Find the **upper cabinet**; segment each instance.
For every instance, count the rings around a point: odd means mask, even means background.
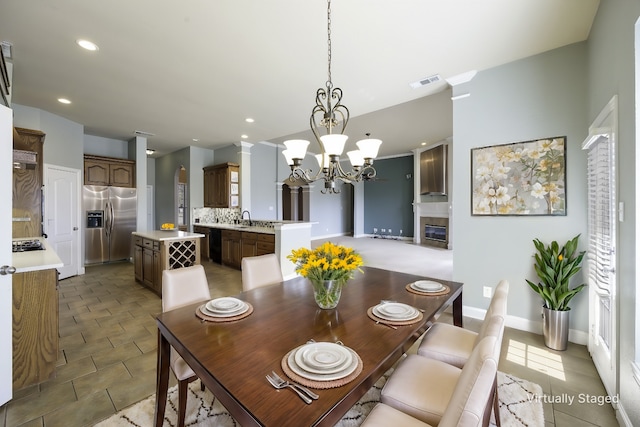
[[[210,166],[204,168],[204,206],[215,208],[227,208],[239,206],[239,165],[234,163],[226,163]]]
[[[42,157],[45,134],[40,131],[20,128],[14,128],[13,137],[13,158],[14,156],[12,211],[13,211],[12,238],[35,237],[42,235],[42,201],[43,167]]]
[[[130,160],[90,155],[84,155],[84,185],[99,185],[135,188],[135,161]]]

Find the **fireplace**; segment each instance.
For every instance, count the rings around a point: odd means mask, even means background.
[[[425,245],[443,248],[447,249],[449,241],[449,218],[431,217],[420,217],[420,223],[421,243]]]

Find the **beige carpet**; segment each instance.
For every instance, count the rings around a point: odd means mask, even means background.
[[[445,280],[452,280],[453,272],[453,251],[439,248],[418,245],[406,240],[399,240],[375,238],[355,238],[348,236],[340,236],[327,239],[313,240],[312,246],[316,246],[325,241],[329,241],[353,248],[363,257],[364,265],[379,268],[427,277]]]
[[[499,391],[501,422],[503,427],[544,427],[544,421],[542,404],[540,398],[536,401],[533,396],[542,396],[542,391],[539,385],[499,372]],[[200,391],[200,381],[194,381],[190,386],[187,408],[186,425],[196,427],[236,427],[240,426],[212,394],[208,390]],[[155,401],[155,395],[119,412],[95,426],[99,427],[143,427],[152,426]],[[361,398],[359,402],[350,409],[336,426],[341,427],[352,427],[359,426],[373,407],[379,401],[380,393],[391,371],[389,371]],[[166,410],[164,426],[171,427],[176,426],[177,412],[177,385],[169,389],[169,399]],[[298,399],[292,394],[291,399]]]

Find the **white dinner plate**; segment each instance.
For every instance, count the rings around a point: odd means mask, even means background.
[[[249,308],[248,304],[242,301],[240,301],[241,304],[233,310],[222,310],[222,311],[215,309],[210,309],[206,303],[201,309],[203,312],[205,314],[216,317],[231,317],[235,316],[240,315],[246,312]]]
[[[221,298],[213,299],[206,304],[207,309],[213,312],[221,312],[219,313],[236,311],[240,309],[247,304],[237,298],[229,297],[223,297]]]
[[[444,289],[444,285],[438,282],[433,281],[429,280],[422,280],[414,282],[410,286],[415,290],[423,292],[439,292]]]
[[[384,303],[373,307],[373,314],[386,320],[393,320],[400,321],[415,319],[419,314],[418,310],[409,305],[401,303]]]
[[[300,347],[295,351],[294,359],[298,366],[308,372],[319,374],[334,374],[346,369],[352,363],[352,353],[342,345],[325,342],[310,343]]]
[[[357,369],[359,360],[355,352],[347,347],[345,347],[351,354],[351,361],[343,370],[330,374],[324,373],[320,374],[307,371],[298,365],[295,360],[295,354],[297,353],[297,349],[289,353],[287,360],[288,365],[293,372],[302,377],[315,381],[334,381],[348,376],[354,372]]]

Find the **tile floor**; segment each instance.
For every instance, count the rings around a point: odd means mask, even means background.
[[[133,264],[119,263],[88,267],[85,275],[62,280],[59,289],[60,325],[60,349],[56,378],[18,391],[14,395],[14,399],[0,407],[0,427],[62,427],[89,426],[154,393],[155,389],[156,333],[155,316],[162,310],[159,297],[133,281]],[[566,352],[555,352],[545,348],[541,336],[511,329],[506,329],[499,369],[540,384],[545,394],[566,394],[576,396],[580,393],[603,396],[604,390],[585,347],[571,344]],[[577,404],[570,405],[559,403],[545,405],[545,418],[547,426],[618,426],[611,405]],[[241,288],[240,271],[206,262],[206,266],[212,297],[238,294]],[[467,327],[477,328],[478,321],[465,319]]]

